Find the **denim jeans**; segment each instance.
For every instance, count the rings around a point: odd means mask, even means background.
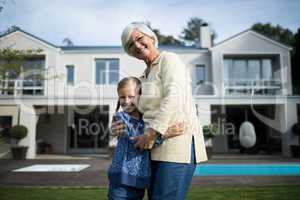
[[[145,189],[141,189],[129,186],[123,185],[115,185],[110,183],[109,185],[108,198],[110,200],[143,200]]]
[[[192,150],[191,157],[191,163],[179,163],[159,161],[152,161],[152,166],[151,183],[150,188],[148,191],[148,196],[149,200],[184,200],[186,196],[189,187],[196,167],[195,155],[194,142],[193,138],[191,149]]]

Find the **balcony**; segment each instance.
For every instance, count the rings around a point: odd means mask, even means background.
[[[28,79],[24,80],[16,79],[5,79],[7,80],[0,79],[0,95],[11,95],[15,96],[26,95],[43,95],[44,93],[44,81],[42,80],[36,80]]]
[[[281,94],[282,85],[281,81],[277,80],[252,80],[234,79],[236,80],[232,80],[224,81],[224,94],[227,95],[277,95]]]

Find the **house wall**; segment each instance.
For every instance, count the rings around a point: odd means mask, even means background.
[[[280,78],[283,84],[282,95],[291,95],[292,93],[291,73],[289,57],[289,51],[285,48],[269,41],[251,32],[246,33],[248,34],[243,34],[231,40],[212,48],[212,55],[213,77],[213,82],[216,86],[217,90],[216,95],[224,96],[224,91],[222,85],[224,84],[223,80],[224,68],[223,59],[224,55],[264,55],[266,54],[279,55],[281,68],[281,76]]]
[[[294,135],[292,131],[292,126],[296,123],[298,122],[297,111],[297,104],[299,104],[299,99],[292,99],[282,106],[280,111],[278,113],[278,117],[280,120],[281,129],[282,137],[282,145],[283,155],[287,156],[291,156],[290,145],[298,144],[298,136]]]
[[[1,105],[0,106],[0,116],[12,116],[12,126],[18,124],[18,108],[17,106]],[[11,156],[10,144],[1,144],[0,147],[0,158],[10,158]]]
[[[67,117],[63,114],[52,114],[50,123],[41,121],[36,128],[38,118],[33,108],[34,105],[58,105],[62,106],[73,105],[110,105],[110,112],[109,116],[110,122],[116,105],[117,99],[116,85],[95,85],[95,58],[118,58],[120,62],[120,78],[127,76],[140,76],[145,68],[145,64],[141,61],[127,55],[121,50],[106,52],[104,50],[86,51],[64,51],[29,36],[21,32],[15,32],[0,39],[0,48],[6,47],[10,46],[17,49],[34,49],[41,48],[46,58],[45,66],[49,71],[49,76],[45,86],[45,97],[29,98],[23,98],[21,103],[8,98],[1,98],[0,103],[6,107],[0,107],[0,113],[12,113],[15,117],[17,114],[14,110],[17,106],[7,106],[27,102],[29,106],[21,105],[20,118],[20,122],[29,126],[29,134],[21,143],[29,146],[28,158],[35,158],[36,139],[43,139],[52,144],[57,153],[65,153],[67,148],[66,131]],[[194,93],[195,97],[195,102],[198,108],[199,123],[202,125],[210,124],[211,120],[210,105],[224,105],[235,104],[239,105],[260,104],[280,104],[277,115],[278,123],[283,134],[283,149],[284,155],[290,155],[289,149],[289,145],[295,142],[295,138],[291,133],[291,127],[297,119],[295,106],[297,101],[299,105],[299,97],[292,100],[277,99],[277,97],[272,96],[260,98],[258,97],[251,99],[248,96],[239,98],[233,97],[223,99],[223,77],[223,56],[227,54],[249,55],[275,54],[279,55],[281,66],[283,69],[280,77],[284,84],[283,98],[289,99],[285,95],[292,95],[291,74],[289,52],[287,49],[253,33],[251,32],[236,37],[231,40],[210,49],[210,51],[202,50],[179,50],[175,51],[182,59],[191,72],[192,80],[195,80],[195,64],[204,64],[206,67],[206,74],[207,82],[211,82],[214,88],[214,93],[209,89],[201,89],[199,93]],[[66,84],[66,65],[75,65],[75,86],[70,86]],[[221,138],[218,147],[221,151],[226,152],[226,139]],[[193,87],[197,86],[195,81],[192,81]]]
[[[5,48],[10,47],[14,49],[25,50],[31,49],[34,50],[40,49],[42,50],[41,55],[45,55],[45,68],[49,71],[48,76],[46,76],[44,91],[44,95],[49,96],[54,96],[54,90],[53,90],[56,80],[52,76],[59,73],[58,65],[59,67],[59,49],[49,45],[25,34],[25,33],[17,31],[5,36],[1,38],[0,39],[0,48]]]
[[[120,79],[127,76],[135,76],[139,77],[143,72],[145,68],[145,63],[132,57],[131,57],[124,53],[109,53],[111,54],[103,53],[72,53],[64,52],[61,56],[60,61],[59,70],[66,72],[66,65],[74,65],[75,71],[75,81],[74,85],[66,85],[66,75],[60,81],[56,83],[57,96],[70,96],[68,97],[76,96],[88,96],[92,95],[99,96],[116,96],[116,85],[95,85],[95,59],[102,58],[115,58],[119,59],[120,69]],[[210,61],[208,53],[187,53],[178,53],[178,54],[189,69],[190,69],[191,75],[195,75],[194,70],[195,64],[204,64],[207,69],[207,77],[209,82],[211,79],[211,68]],[[195,87],[195,83],[193,82],[193,83]],[[196,77],[192,77],[193,79]]]
[[[38,120],[38,116],[37,116],[32,104],[20,104],[20,113],[19,111],[20,124],[26,126],[28,130],[28,134],[27,137],[26,137],[19,142],[19,145],[24,146],[28,146],[28,150],[27,153],[26,158],[32,159],[36,157],[36,124]]]

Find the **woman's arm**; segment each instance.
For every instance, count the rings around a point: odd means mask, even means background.
[[[149,127],[150,127],[163,135],[166,133],[168,128],[172,122],[173,118],[178,113],[187,112],[183,108],[184,102],[187,98],[187,94],[189,93],[190,75],[188,70],[185,65],[179,57],[179,56],[174,53],[167,52],[164,56],[161,61],[160,66],[160,70],[158,74],[161,80],[162,90],[161,89],[162,95],[159,106],[155,115],[155,118],[149,122]]]
[[[133,145],[137,148],[144,149],[151,149],[154,145],[155,141],[157,137],[160,133],[151,128],[148,128],[145,134],[132,138],[132,139],[135,143],[135,145]],[[174,137],[179,136],[183,134],[186,128],[185,122],[178,122],[175,124],[170,126],[164,134],[162,134],[162,138],[164,139],[168,139]]]
[[[158,76],[161,77],[162,91],[163,92],[160,104],[157,112],[154,119],[149,122],[149,127],[141,137],[135,139],[136,143],[136,147],[148,149],[152,147],[157,136],[157,132],[163,135],[169,133],[168,129],[174,115],[179,112],[186,112],[186,110],[183,110],[182,106],[189,92],[190,76],[189,72],[185,65],[177,55],[173,53],[167,53],[161,62],[160,71]],[[164,137],[168,138],[169,136],[173,137],[177,136],[167,135]]]

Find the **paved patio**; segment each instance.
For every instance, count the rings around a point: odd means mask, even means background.
[[[0,159],[0,186],[94,186],[107,187],[107,178],[106,173],[111,161],[107,155],[40,155],[37,159],[20,161],[16,160]],[[271,185],[296,184],[300,185],[300,176],[205,176],[198,177],[194,176],[193,179],[192,185],[197,186],[203,186],[248,185]],[[216,155],[206,163],[218,163],[222,164],[227,163],[241,163],[245,164],[247,163],[251,164],[256,163],[300,163],[300,159],[286,158],[279,156],[265,156],[221,155]],[[11,172],[13,170],[29,166],[36,164],[90,164],[90,167],[80,172]]]

